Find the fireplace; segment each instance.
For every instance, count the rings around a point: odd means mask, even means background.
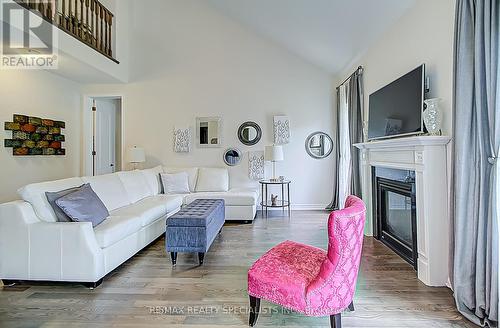
[[[415,268],[417,270],[417,259],[418,255],[417,246],[416,207],[415,184],[415,172],[407,170],[393,169],[378,167],[373,167],[374,185],[374,199],[376,200],[374,208],[374,233],[375,237],[380,240]]]

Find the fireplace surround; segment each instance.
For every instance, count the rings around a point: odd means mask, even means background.
[[[364,234],[376,236],[377,230],[372,226],[375,218],[376,199],[373,195],[374,186],[376,182],[373,175],[373,168],[384,168],[414,171],[415,197],[416,246],[417,251],[416,266],[418,278],[428,286],[444,286],[448,285],[450,239],[449,194],[449,184],[447,146],[451,139],[446,136],[417,136],[410,137],[382,140],[356,144],[353,145],[361,150],[360,157],[361,167],[362,195],[367,207],[367,222]]]

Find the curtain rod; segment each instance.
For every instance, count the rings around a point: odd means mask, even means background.
[[[360,65],[356,70],[340,83],[336,88],[338,90],[340,86],[341,86],[345,83],[353,76],[361,71],[363,71],[363,66]]]

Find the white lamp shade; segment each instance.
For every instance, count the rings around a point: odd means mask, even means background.
[[[273,145],[271,146],[266,146],[265,149],[265,160],[268,161],[283,161],[284,159],[282,146],[278,145]]]
[[[131,163],[141,163],[146,161],[144,149],[139,147],[131,147],[133,148],[128,148],[127,153],[127,161]]]

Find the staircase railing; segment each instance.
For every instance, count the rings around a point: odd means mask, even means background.
[[[118,63],[118,62],[113,56],[113,33],[114,15],[102,4],[97,0],[14,0],[19,4],[29,10],[39,14],[43,18],[51,23],[97,51],[108,58]]]

